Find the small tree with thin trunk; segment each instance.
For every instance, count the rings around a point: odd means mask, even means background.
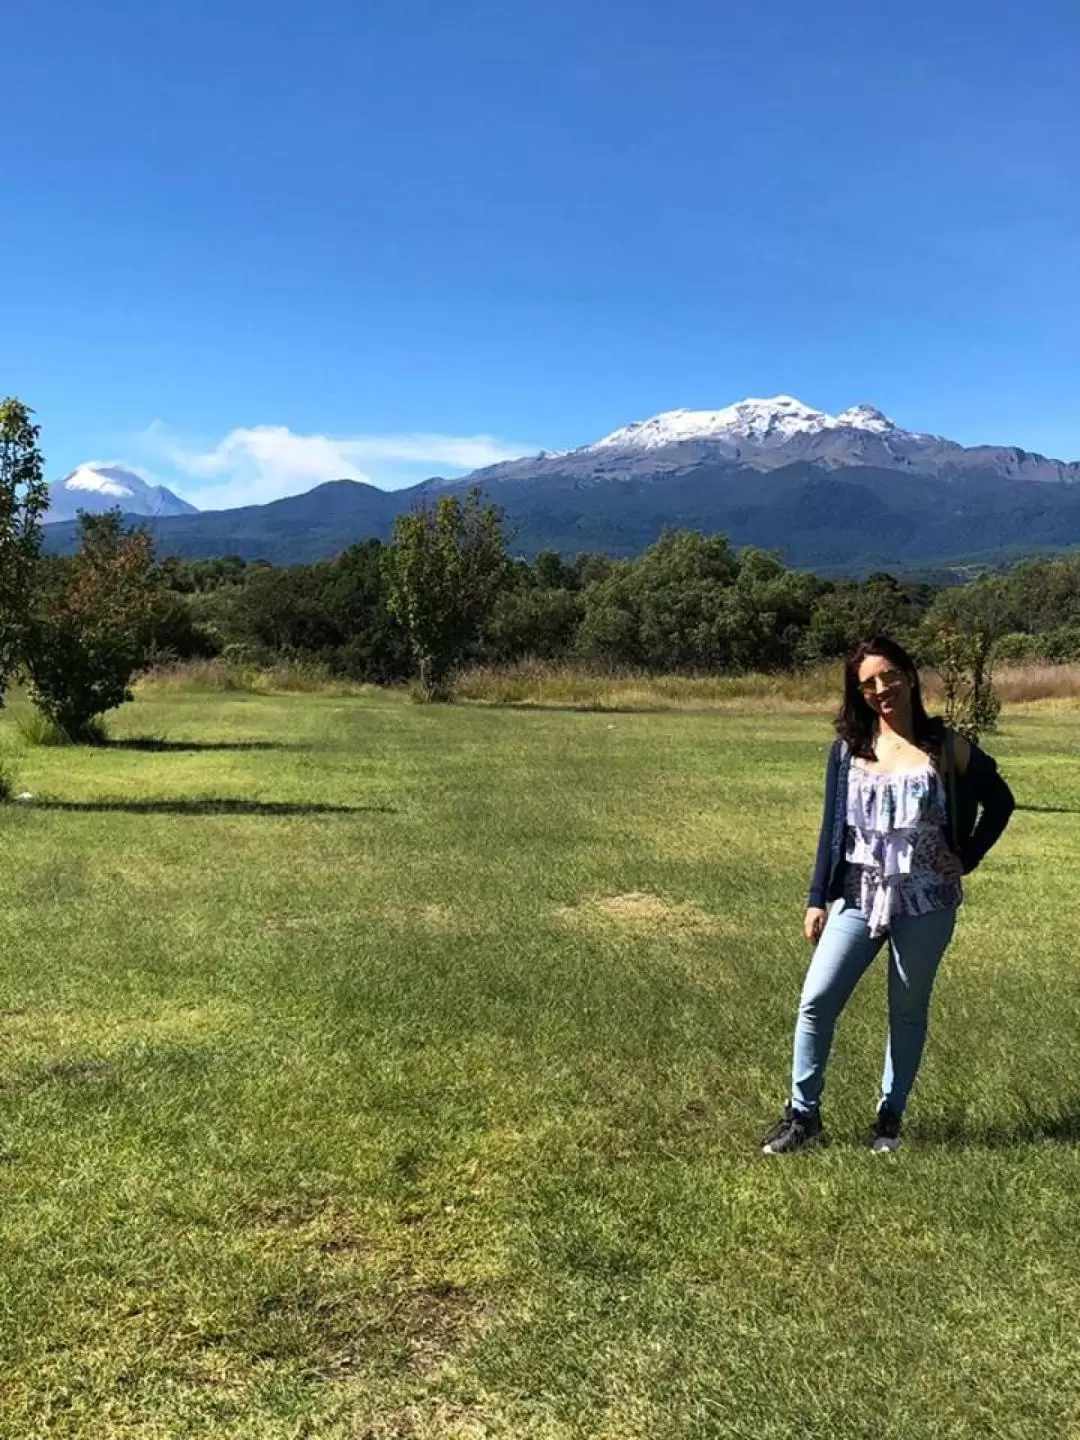
[[[81,548],[72,559],[51,562],[29,626],[25,661],[32,696],[39,711],[73,742],[94,740],[96,718],[132,698],[130,681],[146,662],[157,617],[166,598],[160,574],[155,568],[153,546],[147,532],[125,528],[118,510],[103,515],[80,514]]]
[[[1015,624],[1015,607],[1008,584],[999,576],[981,576],[967,584],[940,591],[924,620],[925,656],[939,672],[944,690],[946,723],[976,743],[981,733],[995,730],[1001,705],[993,686],[993,657],[995,643]]]
[[[39,564],[42,533],[42,519],[48,507],[48,488],[43,478],[44,461],[38,444],[40,429],[32,420],[32,412],[23,402],[11,397],[0,401],[0,705],[10,676],[18,667],[24,652],[26,631]]]
[[[390,609],[406,631],[417,669],[421,694],[428,701],[450,699],[452,673],[466,658],[504,578],[508,563],[504,548],[503,514],[497,507],[483,504],[481,492],[474,488],[463,501],[454,494],[443,495],[434,506],[425,506],[396,519],[393,543],[386,552]]]

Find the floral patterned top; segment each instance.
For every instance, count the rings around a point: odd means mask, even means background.
[[[871,937],[884,935],[896,914],[919,915],[960,905],[963,895],[959,877],[942,875],[936,865],[949,850],[946,838],[947,800],[942,780],[930,762],[915,771],[873,772],[857,760],[852,762],[848,789],[845,856],[847,863],[844,900],[867,915]]]

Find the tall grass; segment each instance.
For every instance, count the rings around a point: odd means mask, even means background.
[[[155,667],[144,674],[138,683],[140,690],[178,690],[209,693],[288,694],[321,693],[342,695],[356,693],[369,687],[334,675],[325,664],[310,660],[282,659],[265,666],[227,657],[171,663]]]
[[[525,661],[507,665],[471,667],[458,675],[453,692],[459,700],[490,705],[581,710],[675,711],[680,710],[787,710],[793,712],[826,712],[834,708],[842,685],[842,667],[838,661],[794,672],[711,675],[661,675],[640,671],[600,671],[569,663]],[[178,690],[197,693],[306,694],[350,695],[372,690],[370,685],[336,676],[324,665],[316,661],[284,660],[263,667],[246,660],[221,657],[159,666],[144,675],[138,685],[143,692]],[[995,673],[995,686],[1005,706],[1047,702],[1070,705],[1080,701],[1080,664],[1024,663],[1000,667]],[[941,703],[941,681],[932,669],[923,673],[924,692],[931,703]]]
[[[22,712],[17,718],[16,725],[17,732],[24,744],[31,746],[52,748],[76,745],[104,745],[108,739],[108,731],[104,717],[92,717],[83,727],[78,735],[70,734],[65,728],[36,709],[31,708]]]
[[[1080,700],[1080,663],[1051,664],[1047,663],[1026,663],[1001,668],[995,672],[994,684],[999,696],[1004,704],[1018,705],[1032,702],[1053,701],[1075,702]]]
[[[769,709],[822,710],[834,705],[840,682],[840,666],[830,665],[795,673],[690,676],[686,675],[659,675],[631,671],[603,673],[568,664],[548,664],[528,661],[501,667],[476,667],[461,674],[454,689],[460,699],[490,704],[593,710]]]
[[[454,690],[460,699],[493,705],[591,710],[745,710],[750,709],[825,712],[835,708],[842,686],[842,666],[835,662],[795,672],[707,676],[656,675],[643,672],[598,672],[569,664],[521,663],[498,667],[476,667],[461,674]],[[1080,664],[1029,664],[1004,666],[995,672],[994,683],[1003,704],[1015,706],[1041,702],[1080,703]],[[937,673],[929,668],[922,677],[924,691],[931,705],[942,701],[942,687]]]

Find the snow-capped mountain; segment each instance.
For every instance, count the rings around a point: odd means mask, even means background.
[[[834,415],[811,407],[788,395],[765,399],[751,398],[718,410],[674,410],[622,427],[600,440],[577,449],[510,461],[475,473],[477,481],[527,480],[559,474],[584,483],[623,479],[656,480],[707,464],[728,463],[763,472],[802,462],[830,470],[861,466],[951,479],[974,472],[1003,479],[1080,483],[1080,463],[1065,463],[1014,447],[990,446],[966,447],[940,436],[904,429],[873,406],[860,403]]]
[[[726,441],[737,446],[747,444],[765,449],[783,446],[800,437],[818,435],[826,431],[851,430],[876,435],[896,433],[899,428],[876,408],[866,405],[855,406],[835,416],[811,408],[793,397],[781,395],[770,399],[748,399],[717,411],[674,410],[619,429],[584,450],[654,448],[694,440]]]
[[[122,467],[85,463],[60,481],[50,485],[50,506],[45,518],[45,524],[75,519],[80,510],[95,514],[118,508],[126,514],[149,517],[195,514],[198,509],[163,486],[150,484],[135,473]]]

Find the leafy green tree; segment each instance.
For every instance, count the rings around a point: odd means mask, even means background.
[[[245,639],[262,649],[286,656],[318,653],[340,642],[340,632],[329,609],[317,566],[298,565],[283,570],[267,566],[252,566],[237,603],[237,624]]]
[[[1061,557],[1033,559],[1020,563],[1008,578],[1007,587],[1012,593],[1021,629],[1025,632],[1039,634],[1050,631],[1080,627],[1080,553]]]
[[[443,495],[434,506],[425,506],[395,519],[394,539],[386,554],[390,609],[400,622],[409,640],[424,698],[437,701],[450,698],[450,678],[475,641],[507,574],[503,514],[497,507],[483,504],[481,492],[474,488],[463,501],[454,495]]]
[[[922,586],[914,590],[886,572],[874,572],[863,582],[841,581],[831,585],[822,585],[800,648],[801,658],[811,662],[842,655],[863,640],[879,635],[888,635],[904,643],[912,641],[918,629],[927,599]]]
[[[1001,705],[992,685],[995,643],[1016,627],[1015,595],[1008,581],[1000,576],[983,575],[964,585],[945,588],[938,593],[924,620],[922,654],[939,671],[944,689],[946,722],[975,742],[982,732],[995,729]]]
[[[74,742],[93,739],[95,718],[131,699],[131,680],[148,658],[156,623],[167,600],[164,585],[155,564],[152,541],[145,531],[124,528],[119,510],[100,515],[79,515],[81,546],[75,557],[49,565],[29,622],[24,661],[36,707]]]
[[[774,554],[751,548],[735,556],[724,536],[687,531],[666,533],[639,559],[619,562],[585,592],[585,614],[577,640],[581,653],[593,662],[644,668],[651,671],[710,672],[756,668],[773,669],[792,665],[823,583],[812,576],[788,570]]]
[[[9,678],[18,666],[25,647],[25,627],[39,565],[42,533],[41,523],[48,506],[48,488],[43,478],[44,462],[38,443],[41,429],[32,421],[32,411],[20,400],[10,397],[0,401],[0,705]]]
[[[389,586],[385,561],[387,547],[374,538],[351,547],[327,565],[318,567],[325,603],[339,636],[336,647],[325,658],[335,673],[374,683],[389,683],[406,677],[410,672],[410,655],[406,634],[389,606]]]
[[[584,603],[581,594],[574,589],[530,586],[503,590],[496,598],[483,627],[483,658],[499,663],[522,659],[553,660],[565,655],[571,648],[584,612]]]
[[[773,554],[751,547],[740,553],[738,572],[733,584],[726,590],[716,623],[715,653],[722,657],[722,668],[743,671],[754,669],[773,670],[793,667],[800,657],[800,646],[809,626],[814,606],[825,585],[813,575],[789,569]]]
[[[683,672],[721,668],[723,663],[716,627],[725,592],[738,574],[738,562],[723,535],[706,536],[694,531],[668,531],[638,559],[616,562],[585,590],[585,611],[577,642],[582,656],[593,663]]]

